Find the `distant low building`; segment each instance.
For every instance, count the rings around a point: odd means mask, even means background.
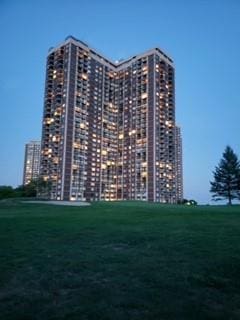
[[[41,145],[40,141],[31,141],[25,145],[25,158],[24,162],[23,179],[23,183],[24,185],[28,184],[31,180],[38,178],[39,175],[40,163]]]

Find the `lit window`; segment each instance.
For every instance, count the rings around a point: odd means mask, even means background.
[[[83,72],[82,77],[84,80],[87,80],[88,78],[87,74],[84,74]]]
[[[80,128],[83,129],[85,128],[85,124],[84,123],[80,123]]]

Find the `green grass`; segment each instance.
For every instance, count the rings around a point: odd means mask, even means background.
[[[202,206],[194,207],[162,205],[136,202],[97,203],[89,207],[72,207],[31,204],[22,204],[17,201],[5,202],[0,203],[0,318],[4,320],[53,319],[98,319],[130,320],[155,319],[240,319],[240,206],[223,207]]]

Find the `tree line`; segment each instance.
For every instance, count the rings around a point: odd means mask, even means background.
[[[44,199],[48,199],[50,196],[51,183],[49,181],[45,181],[44,179],[40,177],[40,178],[32,180],[31,182],[25,185],[21,185],[15,188],[11,186],[0,186],[0,201],[1,199],[14,198],[20,198],[25,197],[30,198],[34,198],[36,197]]]

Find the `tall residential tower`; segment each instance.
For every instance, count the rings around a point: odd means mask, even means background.
[[[31,180],[37,179],[39,175],[40,163],[40,159],[41,145],[40,141],[31,141],[25,145],[25,155],[24,164],[23,179],[23,183],[24,185],[28,184]]]
[[[46,80],[42,136],[41,167],[41,175],[46,180],[51,180],[51,199],[68,200],[131,200],[131,199],[173,203],[178,202],[175,133],[175,114],[174,71],[173,61],[163,52],[158,47],[118,63],[114,63],[99,54],[84,43],[70,36],[60,46],[50,49],[47,61]]]

